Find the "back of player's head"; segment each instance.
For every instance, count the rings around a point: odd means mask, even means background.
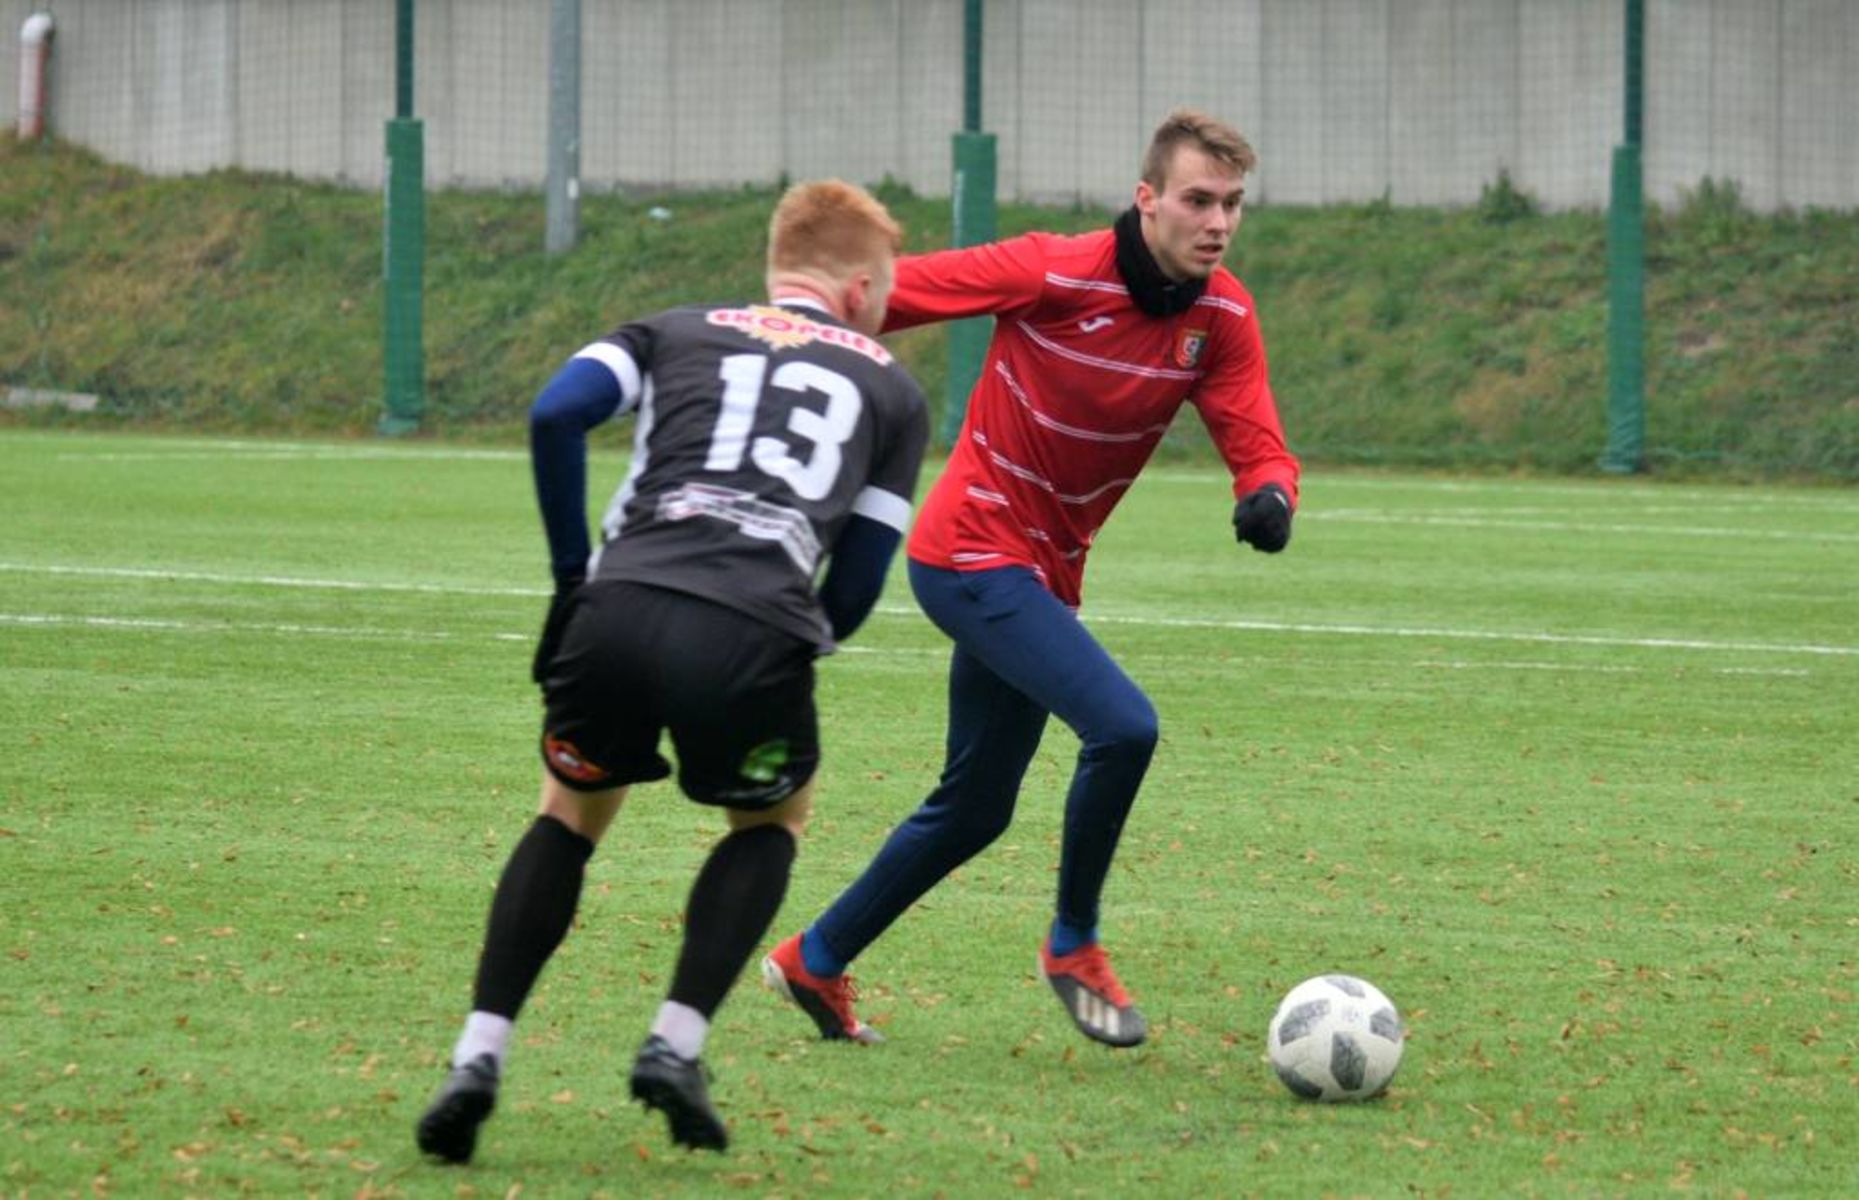
[[[902,249],[902,229],[883,204],[864,189],[836,179],[799,183],[788,189],[775,208],[770,224],[767,269],[770,275],[796,273],[843,281],[862,271],[888,274],[890,260]]]
[[[1184,146],[1191,146],[1241,175],[1250,174],[1256,163],[1256,155],[1247,140],[1232,126],[1195,108],[1178,108],[1169,113],[1155,131],[1143,161],[1141,178],[1157,191],[1164,191],[1169,171],[1177,151]]]

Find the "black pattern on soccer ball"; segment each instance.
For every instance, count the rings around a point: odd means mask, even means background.
[[[1298,1097],[1308,1100],[1317,1100],[1322,1098],[1322,1088],[1304,1078],[1293,1069],[1274,1063],[1274,1069],[1282,1083]]]
[[[1333,1035],[1331,1051],[1330,1072],[1336,1083],[1349,1092],[1358,1092],[1363,1087],[1368,1057],[1352,1033],[1340,1032]]]
[[[1302,1004],[1288,1012],[1280,1023],[1278,1033],[1279,1045],[1287,1045],[1307,1035],[1314,1024],[1327,1016],[1330,1010],[1330,1002],[1325,998]]]
[[[1361,999],[1366,997],[1367,993],[1356,978],[1347,975],[1334,974],[1323,977],[1331,986],[1353,998]]]

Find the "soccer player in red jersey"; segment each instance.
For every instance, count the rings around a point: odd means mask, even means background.
[[[1099,899],[1111,859],[1158,739],[1152,703],[1078,620],[1084,562],[1098,531],[1145,464],[1183,403],[1194,404],[1233,476],[1236,539],[1271,554],[1285,548],[1297,500],[1300,465],[1285,445],[1251,295],[1221,263],[1238,226],[1253,150],[1235,129],[1205,114],[1183,108],[1165,118],[1147,150],[1133,205],[1108,229],[1076,237],[1033,233],[987,245],[900,259],[885,329],[984,315],[995,317],[995,331],[952,458],[922,507],[907,544],[910,582],[923,610],[953,640],[946,767],[923,806],[896,828],[865,872],[809,928],[779,944],[763,963],[766,981],[809,1013],[826,1038],[878,1039],[855,1015],[845,967],[920,896],[1004,831],[1049,714],[1057,714],[1083,743],[1067,795],[1055,921],[1040,952],[1040,966],[1081,1033],[1112,1046],[1136,1045],[1147,1027],[1098,942]]]

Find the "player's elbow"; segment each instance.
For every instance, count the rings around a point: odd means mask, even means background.
[[[536,397],[529,408],[528,421],[531,436],[544,436],[580,427],[574,408],[558,389],[544,388]]]
[[[854,515],[835,547],[832,560],[818,591],[818,597],[835,640],[842,641],[858,628],[874,608],[883,589],[889,564],[901,537],[901,531],[879,521]]]
[[[569,361],[541,390],[530,407],[529,424],[532,439],[586,431],[614,414],[622,399],[619,387],[610,372],[598,362],[577,358]]]

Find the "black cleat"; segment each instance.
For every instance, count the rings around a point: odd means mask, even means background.
[[[688,1060],[678,1056],[661,1036],[651,1035],[642,1045],[634,1064],[630,1079],[631,1095],[647,1107],[666,1113],[673,1143],[695,1149],[724,1150],[729,1142],[727,1128],[709,1100],[704,1070],[698,1060]]]
[[[499,1068],[494,1056],[485,1052],[465,1064],[453,1067],[416,1128],[416,1141],[421,1150],[451,1163],[467,1163],[473,1155],[479,1127],[494,1111],[499,1083]]]

